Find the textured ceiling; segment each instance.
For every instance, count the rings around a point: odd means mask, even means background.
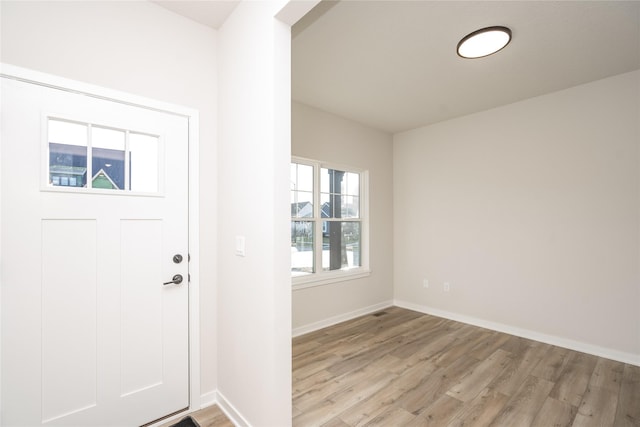
[[[292,95],[295,100],[392,133],[410,129],[510,103],[640,68],[640,1],[353,1],[325,2],[321,3],[293,27],[292,60]],[[493,56],[471,60],[458,57],[455,51],[458,40],[472,31],[491,25],[503,25],[512,28],[514,38],[504,50]]]

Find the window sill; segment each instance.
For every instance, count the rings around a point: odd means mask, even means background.
[[[345,272],[343,271],[335,272],[331,272],[323,274],[312,274],[305,276],[292,277],[292,291],[314,287],[327,285],[344,281],[349,281],[370,276],[371,271],[367,269],[356,269],[358,270]]]

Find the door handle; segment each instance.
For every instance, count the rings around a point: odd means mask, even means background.
[[[171,281],[163,283],[163,285],[178,284],[182,283],[183,279],[183,277],[181,274],[178,274],[174,275]]]

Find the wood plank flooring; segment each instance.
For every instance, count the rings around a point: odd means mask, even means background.
[[[293,425],[299,427],[398,426],[577,426],[640,426],[640,367],[613,361],[396,307],[392,307],[374,315],[365,316],[295,338],[293,342]]]
[[[348,427],[352,426],[419,427],[453,427],[472,426],[515,427],[589,426],[600,427],[640,427],[640,367],[634,366],[394,307],[381,314],[365,316],[295,338],[293,342],[293,425],[297,427]],[[202,427],[230,427],[234,426],[216,405],[191,414]]]
[[[188,414],[197,422],[200,427],[234,427],[234,425],[220,409],[217,405],[213,405],[198,411]],[[169,427],[177,423],[187,415],[176,420],[163,425],[160,427]]]

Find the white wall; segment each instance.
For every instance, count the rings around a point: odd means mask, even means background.
[[[370,191],[370,261],[371,273],[369,277],[314,287],[294,290],[292,303],[294,331],[320,326],[333,319],[341,319],[379,305],[390,304],[393,298],[393,211],[392,136],[388,134],[302,104],[294,102],[292,106],[292,155],[361,168],[369,171]]]
[[[410,306],[486,322],[561,340],[568,344],[640,364],[640,155],[640,70],[446,122],[398,134],[394,138],[394,149],[395,299]],[[451,283],[451,292],[443,292],[444,281]],[[427,277],[431,286],[424,290],[422,280]]]
[[[285,2],[241,2],[219,30],[219,184],[219,259],[218,322],[219,328],[218,387],[221,406],[232,412],[232,416],[243,425],[284,427],[291,424],[291,295],[289,274],[288,223],[290,139],[290,27],[273,18]],[[235,255],[236,236],[244,236],[246,245],[246,257]]]
[[[111,1],[71,2],[23,2],[1,1],[1,61],[7,63],[200,110],[200,222],[201,388],[203,394],[212,393],[216,388],[216,325],[215,310],[210,309],[216,305],[216,198],[217,176],[212,165],[216,165],[217,85],[216,31],[188,20],[146,1],[115,2]]]

